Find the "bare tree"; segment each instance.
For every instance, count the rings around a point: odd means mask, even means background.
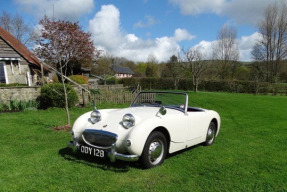
[[[27,46],[29,46],[32,40],[33,35],[33,31],[31,27],[29,27],[29,25],[25,23],[23,18],[18,14],[14,16],[10,14],[5,11],[2,11],[2,15],[0,15],[0,26],[4,29],[9,32],[17,39],[22,43]]]
[[[0,17],[0,26],[4,29],[12,34],[13,32],[11,24],[12,22],[12,16],[5,11],[2,11],[2,15]]]
[[[235,64],[236,64],[239,57],[239,53],[237,44],[237,30],[231,26],[227,25],[224,25],[218,32],[217,37],[217,41],[214,43],[213,48],[213,58],[217,63],[217,67],[218,75],[220,79],[225,79],[227,78],[235,72]]]
[[[77,22],[72,22],[61,20],[50,19],[46,16],[40,20],[40,24],[42,27],[41,32],[41,36],[39,40],[37,40],[38,47],[34,50],[38,57],[45,59],[48,63],[52,63],[55,65],[59,65],[60,67],[61,80],[64,88],[65,104],[67,120],[67,124],[70,125],[70,117],[68,103],[67,91],[65,83],[64,75],[66,74],[66,66],[73,60],[92,59],[94,54],[95,49],[93,43],[90,38],[92,34],[83,32],[80,28]]]
[[[207,70],[208,66],[208,65],[204,59],[205,59],[205,55],[198,49],[190,49],[187,51],[183,51],[186,59],[187,63],[186,69],[192,73],[192,80],[194,88],[195,93],[196,92],[198,91],[198,87],[201,80],[201,78],[204,72]]]
[[[265,10],[263,17],[258,24],[260,36],[256,46],[255,45],[252,53],[255,60],[265,64],[265,78],[267,82],[275,83],[275,85],[278,81],[280,69],[283,60],[287,59],[287,3],[282,1],[279,5],[275,2],[275,3],[269,5]]]

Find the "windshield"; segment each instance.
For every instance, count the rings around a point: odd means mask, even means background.
[[[187,103],[186,104],[187,99],[187,95],[185,93],[169,92],[143,92],[139,93],[135,100],[132,102],[131,107],[146,106],[152,107],[156,107],[163,106],[167,108],[171,108],[178,109],[178,110],[185,111]]]

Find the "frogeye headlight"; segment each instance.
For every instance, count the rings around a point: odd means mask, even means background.
[[[95,110],[91,113],[90,117],[90,121],[94,124],[100,121],[101,119],[101,113],[97,110]]]
[[[127,114],[123,116],[122,123],[123,127],[127,129],[133,127],[135,124],[135,117],[131,114]]]

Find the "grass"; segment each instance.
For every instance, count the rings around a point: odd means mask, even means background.
[[[57,132],[52,130],[52,126],[65,124],[65,112],[61,109],[54,109],[35,111],[28,111],[13,113],[0,113],[0,144],[1,148],[0,163],[0,191],[253,191],[287,191],[287,147],[286,143],[287,135],[287,96],[256,96],[244,94],[214,93],[202,93],[189,93],[191,106],[207,108],[218,111],[222,119],[222,126],[215,143],[210,148],[199,145],[171,156],[166,160],[162,166],[148,170],[142,170],[137,163],[117,162],[113,164],[105,161],[74,154],[66,147],[70,137],[69,132]],[[71,117],[74,121],[79,115],[91,109],[83,108],[73,108],[71,112]],[[115,107],[115,105],[110,104],[101,106],[97,108]],[[123,107],[128,105],[117,105]]]

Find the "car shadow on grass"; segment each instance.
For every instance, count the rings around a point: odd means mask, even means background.
[[[68,147],[59,150],[59,155],[61,155],[65,160],[70,161],[75,163],[84,164],[91,167],[116,172],[127,172],[131,169],[129,168],[143,169],[140,165],[139,161],[135,162],[128,162],[117,160],[113,163],[107,158],[103,159],[101,158],[97,158],[74,151],[76,152],[74,152],[72,148]],[[203,146],[203,144],[196,144],[198,145],[192,146],[187,148],[171,154],[167,154],[166,159],[172,158],[175,156],[180,155],[192,150],[201,146]]]
[[[91,167],[100,169],[105,170],[116,172],[125,172],[129,171],[131,167],[137,168],[141,168],[140,167],[137,162],[126,162],[117,160],[117,161],[113,163],[107,158],[104,159],[92,157],[88,155],[82,154],[78,152],[74,152],[71,147],[67,147],[59,150],[59,155],[61,155],[65,160],[70,161],[75,163],[84,164]]]

